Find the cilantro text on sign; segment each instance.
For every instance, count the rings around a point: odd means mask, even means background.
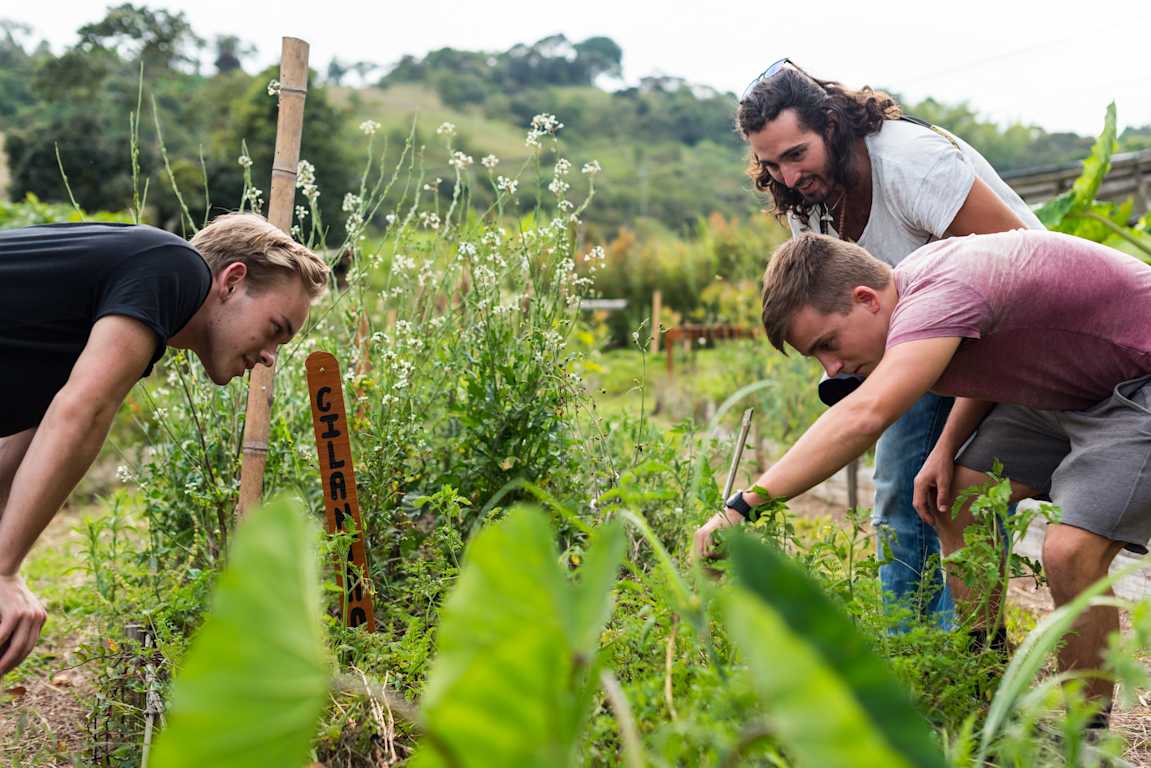
[[[375,624],[370,592],[367,586],[368,572],[362,521],[358,502],[348,426],[339,367],[334,356],[326,352],[314,352],[307,358],[306,367],[314,429],[324,495],[327,529],[329,533],[346,532],[350,519],[356,532],[348,551],[339,555],[336,570],[341,593],[341,613],[349,627],[365,626],[368,631],[374,631]]]

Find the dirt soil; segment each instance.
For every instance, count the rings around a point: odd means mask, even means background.
[[[41,641],[20,669],[0,682],[0,766],[87,766],[91,739],[88,729],[89,706],[95,695],[88,669],[75,654],[83,642],[91,639],[94,628],[88,617],[75,615],[75,601],[65,601],[70,591],[92,589],[83,570],[51,567],[46,569],[36,568],[26,575],[30,587],[45,603],[49,616]],[[72,564],[81,563],[83,542],[80,533],[75,530],[85,510],[66,506],[52,521],[36,545],[29,561],[42,554]],[[48,583],[41,571],[53,573],[52,583]]]

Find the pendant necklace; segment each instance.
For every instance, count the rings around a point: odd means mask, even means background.
[[[824,213],[821,218],[823,222],[830,224],[834,224],[836,234],[841,240],[850,241],[844,230],[846,211],[845,199],[847,190],[843,190],[836,202],[829,207],[825,207]],[[837,213],[833,219],[832,211],[838,209]]]

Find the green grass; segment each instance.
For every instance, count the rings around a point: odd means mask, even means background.
[[[527,126],[519,127],[505,121],[494,120],[483,115],[478,109],[465,111],[456,110],[444,104],[434,90],[422,85],[405,83],[383,88],[355,89],[347,87],[335,87],[329,92],[333,103],[353,110],[357,120],[373,119],[379,122],[383,132],[407,133],[411,128],[413,119],[417,118],[421,131],[430,135],[442,122],[451,122],[457,126],[457,135],[473,152],[494,153],[504,164],[521,162],[529,156],[529,151],[524,142]]]

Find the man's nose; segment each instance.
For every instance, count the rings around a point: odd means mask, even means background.
[[[781,166],[780,172],[782,176],[784,184],[789,188],[794,188],[802,175],[801,171],[796,166],[792,165],[793,166]]]
[[[272,346],[273,347],[262,349],[259,354],[261,363],[268,367],[273,367],[276,359],[276,347]]]
[[[835,357],[828,355],[819,355],[817,358],[825,370],[829,377],[834,377],[840,374],[844,367],[843,362]]]

